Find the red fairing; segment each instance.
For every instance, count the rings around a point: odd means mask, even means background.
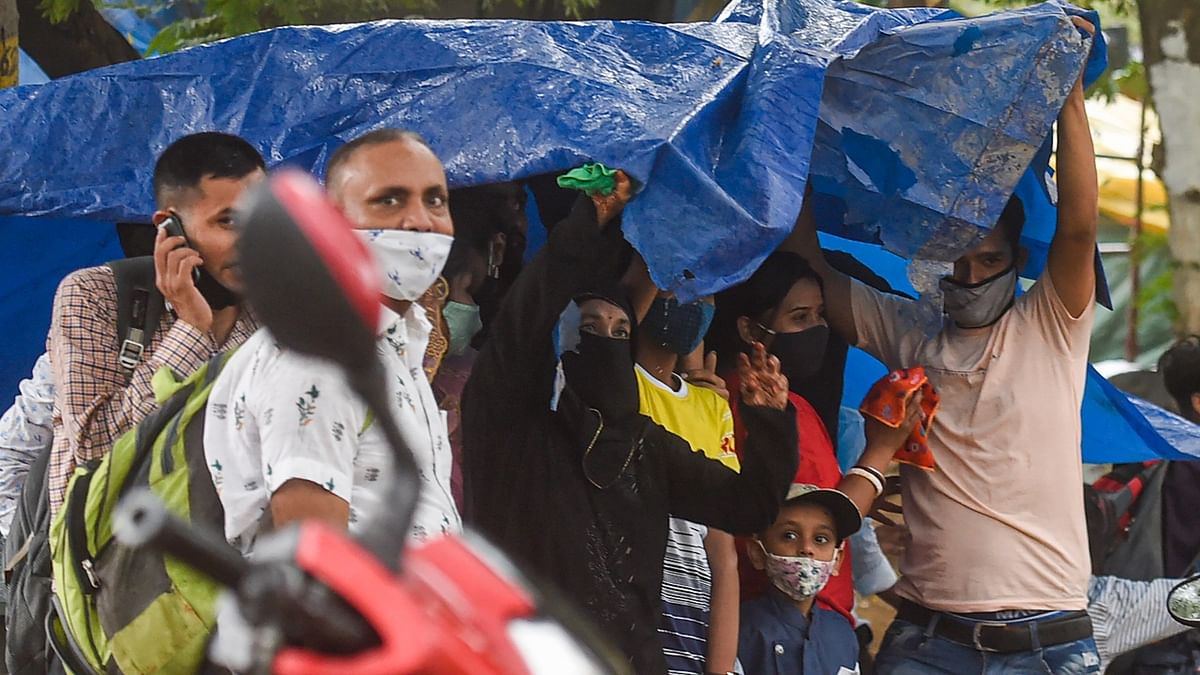
[[[536,615],[535,603],[524,591],[499,575],[458,538],[444,538],[408,551],[402,576],[395,577],[350,539],[320,523],[307,523],[301,530],[295,560],[299,567],[325,583],[355,609],[370,623],[382,640],[379,647],[352,655],[326,655],[293,648],[280,651],[272,667],[278,675],[392,675],[416,671],[430,675],[519,675],[529,671],[507,635],[511,621]]]
[[[304,234],[355,311],[373,332],[379,323],[381,286],[372,256],[347,219],[329,200],[315,180],[305,172],[293,169],[283,169],[271,177],[271,191]]]
[[[381,636],[381,645],[374,649],[349,655],[328,655],[295,648],[286,648],[277,653],[272,670],[279,675],[394,675],[398,673],[421,672],[420,667],[429,661],[437,633],[429,624],[425,614],[397,578],[352,540],[322,524],[313,522],[302,525],[296,556],[297,565],[322,581],[360,613]]]

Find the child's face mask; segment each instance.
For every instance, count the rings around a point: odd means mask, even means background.
[[[765,556],[765,570],[768,577],[777,589],[795,601],[802,602],[812,598],[823,589],[834,572],[841,550],[837,549],[831,561],[820,561],[813,558],[796,556],[781,556],[769,553],[760,540],[759,545]]]

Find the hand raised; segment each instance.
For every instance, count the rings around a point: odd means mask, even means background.
[[[772,408],[783,411],[788,403],[788,380],[781,372],[779,360],[774,356],[767,353],[765,348],[761,343],[755,342],[750,355],[738,354],[738,368],[743,404]]]
[[[702,368],[687,369],[684,375],[684,379],[691,384],[713,390],[728,402],[730,394],[727,384],[724,379],[717,375],[717,357],[716,352],[709,352],[706,356]]]
[[[620,214],[632,197],[632,182],[623,171],[617,170],[614,177],[615,185],[614,190],[608,195],[594,194],[590,195],[596,210],[598,223],[603,227],[609,223]]]

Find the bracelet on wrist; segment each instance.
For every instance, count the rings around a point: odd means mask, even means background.
[[[855,465],[856,467],[867,471],[877,478],[881,485],[886,484],[886,479],[883,473],[878,469],[869,465],[860,463]]]
[[[883,494],[884,490],[883,482],[876,476],[877,470],[874,474],[866,468],[859,466],[854,466],[849,469],[846,474],[847,476],[852,475],[858,476],[866,480],[871,484],[875,491],[875,497],[877,498]]]

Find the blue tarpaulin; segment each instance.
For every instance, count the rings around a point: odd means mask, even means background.
[[[24,216],[0,228],[29,228],[58,260],[90,265],[112,248],[111,226],[104,225],[106,246],[71,251],[47,218],[89,218],[104,222],[145,219],[152,211],[150,174],[155,157],[168,143],[189,132],[216,129],[237,133],[259,147],[271,165],[294,164],[318,172],[332,149],[369,129],[394,125],[420,131],[444,160],[453,185],[464,186],[564,170],[589,159],[624,168],[646,186],[626,211],[626,236],[644,255],[658,284],[686,295],[712,292],[742,279],[789,233],[811,174],[821,229],[904,256],[948,260],[992,225],[1022,175],[1045,176],[1044,144],[1066,94],[1085,64],[1085,42],[1065,16],[1080,11],[1058,0],[971,20],[940,10],[877,10],[846,0],[737,0],[712,23],[663,25],[634,22],[384,21],[350,26],[282,28],[0,93],[0,215]],[[1052,228],[1026,232],[1027,243],[1045,248]],[[1086,65],[1091,76],[1104,68],[1102,42]],[[26,264],[18,275],[53,275]]]
[[[272,164],[291,163],[318,170],[331,149],[368,129],[387,125],[413,128],[426,136],[445,163],[453,184],[467,185],[566,169],[587,159],[625,168],[647,186],[628,211],[627,236],[644,254],[658,284],[687,293],[711,292],[741,279],[786,235],[799,208],[812,161],[813,180],[834,205],[823,225],[851,238],[881,242],[895,252],[945,258],[992,224],[1047,133],[1085,58],[1083,42],[1058,1],[972,20],[931,10],[874,10],[846,0],[737,2],[714,23],[663,25],[633,22],[389,21],[338,27],[282,28],[0,94],[6,124],[0,140],[10,151],[0,158],[0,213],[135,221],[151,213],[150,173],[156,153],[183,133],[215,128],[239,133],[261,149]]]

